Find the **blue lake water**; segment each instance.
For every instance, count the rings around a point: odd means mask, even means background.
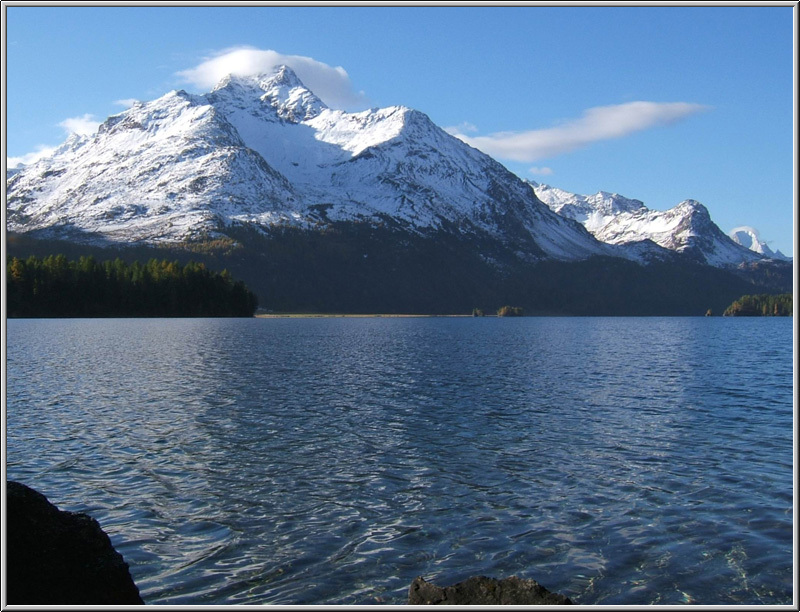
[[[184,319],[8,320],[7,325],[7,476],[36,488],[62,509],[86,512],[97,518],[128,563],[145,601],[152,604],[403,604],[414,576],[447,585],[475,575],[528,577],[583,604],[792,604],[793,595],[793,331],[791,319],[669,318],[334,318],[330,319]]]

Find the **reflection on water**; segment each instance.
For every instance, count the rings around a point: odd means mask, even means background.
[[[8,477],[36,487],[62,508],[92,513],[111,535],[148,603],[267,603],[300,604],[404,603],[408,586],[417,574],[449,584],[476,574],[529,577],[584,604],[790,604],[792,597],[792,331],[790,320],[672,319],[468,319],[12,320],[8,322]]]

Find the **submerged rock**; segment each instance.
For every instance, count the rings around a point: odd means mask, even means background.
[[[413,605],[548,605],[571,604],[571,600],[565,596],[557,593],[552,593],[532,579],[521,579],[515,576],[500,580],[482,576],[475,576],[451,586],[440,587],[426,581],[421,577],[417,577],[410,586],[408,604]]]
[[[144,604],[123,558],[113,547],[109,538],[96,520],[86,514],[61,511],[42,494],[20,483],[7,480],[6,497],[6,584],[8,604],[31,605],[43,604],[104,605]]]

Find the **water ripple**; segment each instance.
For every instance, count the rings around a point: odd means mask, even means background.
[[[61,507],[97,517],[127,561],[148,604],[401,604],[415,575],[451,583],[476,574],[529,576],[582,604],[786,604],[792,601],[792,322],[701,319],[559,319],[61,320],[8,322],[7,473],[40,490]],[[766,347],[757,360],[743,361],[731,346]]]

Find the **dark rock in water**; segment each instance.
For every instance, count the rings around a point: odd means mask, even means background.
[[[410,586],[408,604],[413,605],[547,605],[572,604],[571,600],[563,595],[551,592],[531,579],[523,579],[513,576],[500,580],[482,576],[476,576],[451,586],[440,587],[426,581],[421,577],[417,577]]]
[[[7,603],[22,605],[53,604],[94,605],[127,605],[144,603],[123,558],[113,547],[109,538],[96,520],[85,514],[62,511],[48,501],[45,496],[19,482],[7,481],[6,508],[6,576]]]

